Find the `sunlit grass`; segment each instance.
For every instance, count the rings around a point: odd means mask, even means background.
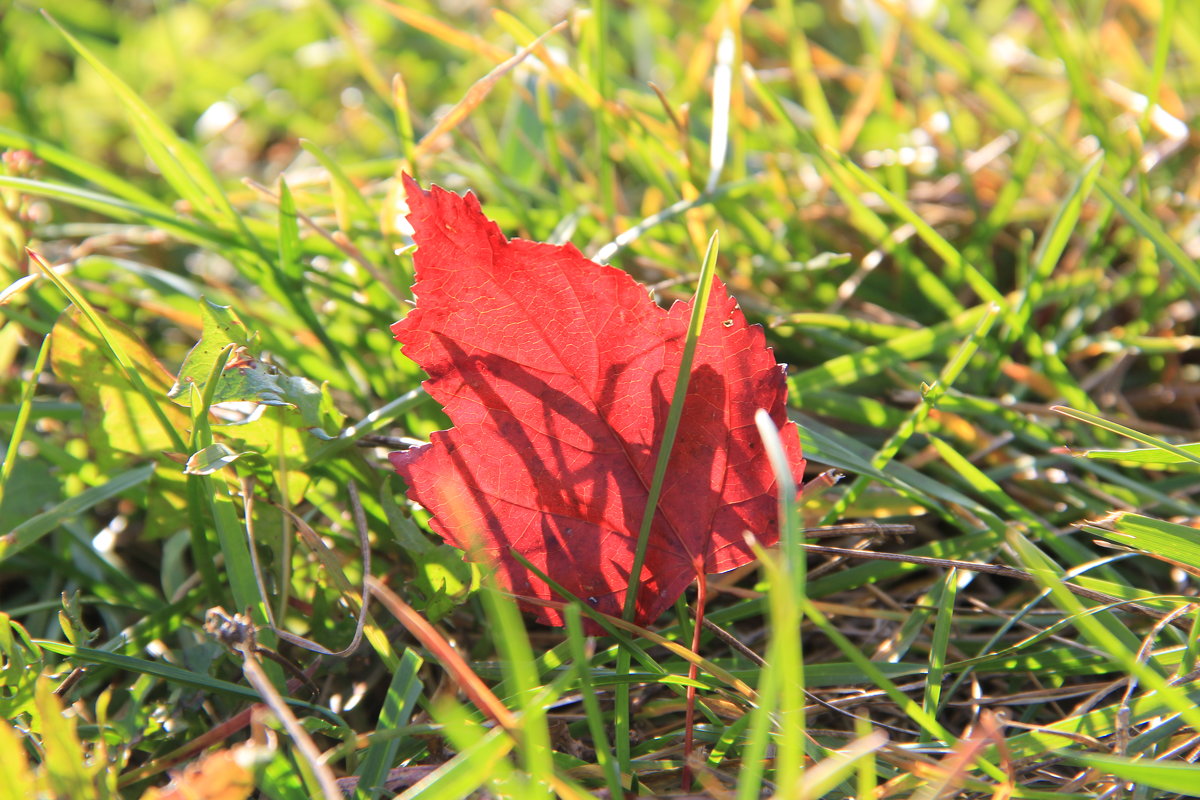
[[[716,797],[1099,795],[1126,783],[1153,797],[1196,786],[1196,577],[1197,343],[1197,173],[1190,128],[1200,65],[1200,7],[1187,3],[943,2],[924,17],[897,0],[830,3],[568,4],[551,20],[543,6],[364,2],[115,4],[60,0],[0,14],[0,369],[0,597],[1,763],[13,794],[133,798],[209,748],[240,748],[264,797],[315,797],[334,775],[360,797],[564,796],[679,790],[688,687],[696,691],[692,790]],[[456,191],[474,190],[505,234],[567,243],[633,273],[663,304],[692,295],[709,236],[720,232],[718,271],[789,370],[789,400],[813,478],[827,467],[845,472],[784,513],[802,525],[879,522],[805,554],[794,537],[755,568],[710,578],[698,653],[688,654],[694,623],[683,606],[646,631],[613,621],[606,637],[583,637],[585,608],[567,607],[564,630],[523,620],[480,572],[432,536],[384,457],[448,425],[387,329],[406,312],[413,267],[399,176],[404,171]],[[239,659],[203,630],[212,606],[277,620],[280,663],[264,655],[263,670],[328,758],[306,760],[286,736],[268,736]],[[305,639],[333,652],[353,642],[360,585],[386,583],[408,607],[372,602],[358,652],[338,659],[295,644]],[[229,362],[248,375],[237,396],[213,394]],[[365,576],[355,509],[364,519],[372,575]],[[854,549],[908,556],[910,562],[864,557]],[[202,337],[205,357],[179,372]],[[166,396],[178,376],[196,386]]]

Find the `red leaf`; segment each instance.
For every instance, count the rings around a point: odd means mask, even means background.
[[[430,444],[390,455],[394,466],[409,484],[408,496],[431,512],[433,529],[451,544],[480,555],[495,566],[500,583],[518,595],[563,600],[511,556],[510,547],[595,609],[619,617],[630,577],[638,533],[685,342],[691,303],[661,309],[627,273],[587,260],[575,247],[506,239],[470,193],[463,198],[436,187],[427,193],[405,178],[416,244],[416,308],[391,328],[403,351],[430,375],[423,386],[444,408],[456,427],[432,435]],[[794,474],[799,478],[804,467],[796,425],[785,420],[785,369],[776,364],[759,325],[750,326],[721,282],[715,279],[677,436],[650,536],[646,562],[638,584],[636,621],[647,624],[673,603],[698,576],[730,570],[754,559],[742,536],[749,529],[767,546],[778,539],[774,478],[753,420],[756,408],[766,408],[781,431]],[[527,608],[549,624],[563,624],[560,612],[535,605]]]

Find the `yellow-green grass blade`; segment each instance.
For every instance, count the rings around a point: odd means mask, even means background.
[[[277,262],[268,261],[282,298],[305,323],[312,334],[320,341],[333,362],[340,361],[343,353],[331,339],[325,326],[318,319],[307,299],[304,287],[304,267],[301,261],[303,246],[300,236],[297,209],[294,198],[285,180],[281,176],[279,183]]]
[[[936,615],[928,660],[929,667],[922,706],[933,718],[939,718],[942,710],[943,687],[942,680],[946,673],[947,657],[955,614],[955,602],[961,576],[956,569],[949,569],[938,583],[939,592],[936,597]],[[925,736],[929,736],[928,731],[922,731]]]
[[[914,227],[919,237],[938,255],[953,273],[962,273],[967,283],[982,301],[997,305],[1005,315],[1008,311],[1008,305],[1005,299],[974,265],[966,261],[963,255],[905,202],[894,194],[868,172],[832,148],[826,147],[825,152],[826,156],[872,192],[879,196],[897,216]]]
[[[459,747],[457,754],[423,779],[398,796],[398,800],[459,800],[470,795],[493,777],[509,777],[512,768],[505,768],[505,758],[514,746],[514,739],[502,728],[495,728],[464,747]],[[447,725],[447,735],[451,732]]]
[[[1026,290],[1014,312],[1016,319],[1027,325],[1035,308],[1039,306],[1046,286],[1060,258],[1076,229],[1077,224],[1103,165],[1103,160],[1098,156],[1092,158],[1073,183],[1067,194],[1060,203],[1047,229],[1043,232],[1036,248],[1032,255]]]
[[[424,660],[411,649],[406,649],[401,657],[399,667],[394,670],[375,729],[376,733],[392,731],[406,727],[424,688],[418,674]],[[382,794],[384,780],[388,770],[394,762],[403,740],[401,736],[377,738],[373,736],[366,749],[356,773],[359,779],[356,796],[365,800],[375,800]]]
[[[19,457],[20,446],[32,411],[33,399],[37,389],[39,377],[44,369],[49,354],[51,338],[48,334],[43,339],[29,374],[22,390],[12,434],[4,454],[4,460],[0,470],[0,497],[4,496],[9,479]]]
[[[40,159],[80,178],[86,182],[103,189],[133,205],[152,210],[166,218],[175,216],[169,206],[134,184],[97,165],[90,160],[82,158],[49,142],[37,138],[29,134],[0,126],[0,147],[27,150]]]
[[[309,140],[300,139],[301,146],[321,164],[329,175],[336,218],[339,229],[345,232],[353,231],[355,218],[368,224],[374,224],[376,214],[357,187],[349,178],[341,167],[321,148]]]
[[[1073,563],[1080,563],[1092,559],[1092,553],[1070,538],[1058,536],[1052,527],[1026,507],[1014,501],[1002,487],[942,438],[930,435],[929,439],[939,455],[957,476],[963,480],[990,505],[1000,509],[1007,524],[1017,523],[1036,535],[1063,558]]]
[[[978,350],[978,342],[986,337],[1000,309],[994,305],[986,309],[971,333],[967,336],[944,366],[935,383],[923,388],[922,399],[910,413],[903,424],[894,432],[872,458],[870,463],[877,470],[885,468],[923,424],[938,401],[961,374]],[[867,487],[870,479],[860,475],[824,515],[824,524],[829,524],[841,518]]]
[[[1168,703],[1158,691],[1147,691],[1133,695],[1128,704],[1112,703],[1085,713],[1067,717],[1030,732],[1009,737],[1004,744],[1012,758],[1043,757],[1047,751],[1056,750],[1069,746],[1081,735],[1094,739],[1101,739],[1113,735],[1118,725],[1138,725],[1157,717],[1174,714],[1175,701]],[[1192,689],[1183,691],[1184,699],[1194,705],[1200,702],[1200,690]]]
[[[591,678],[593,668],[592,661],[588,658],[579,605],[573,602],[564,610],[567,632],[567,640],[574,665],[575,675],[595,753],[596,760],[602,771],[611,797],[621,797],[624,791],[622,780],[606,729],[606,720],[597,698]]]
[[[858,738],[819,761],[805,773],[805,779],[796,796],[801,800],[813,800],[828,797],[856,771],[874,776],[876,771],[874,761],[875,754],[888,742],[887,735],[882,731],[871,732],[861,731]],[[859,797],[868,797],[874,795],[859,792]]]
[[[552,748],[541,683],[530,642],[515,602],[498,591],[489,572],[484,572],[485,587],[481,597],[490,624],[501,665],[512,693],[510,702],[515,702],[521,720],[518,747],[521,763],[529,780],[523,796],[534,798],[549,798],[554,768],[551,756]]]
[[[1194,797],[1200,789],[1200,765],[1178,761],[1157,761],[1151,758],[1141,759],[1124,758],[1117,756],[1089,753],[1083,754],[1072,753],[1065,755],[1068,762],[1089,767],[1103,774],[1113,775],[1142,789],[1152,789]]]
[[[780,542],[778,562],[769,556],[761,563],[768,583],[768,605],[771,630],[766,669],[778,672],[778,679],[763,679],[774,687],[777,682],[778,699],[770,706],[761,698],[756,713],[766,714],[776,710],[775,765],[775,781],[785,797],[791,794],[801,785],[804,774],[806,731],[804,662],[801,638],[801,603],[806,597],[806,557],[796,501],[797,485],[779,434],[767,411],[760,409],[755,414],[755,422],[774,475],[779,507]]]
[[[149,660],[93,648],[73,645],[57,641],[36,639],[34,643],[46,651],[71,659],[79,663],[120,670],[135,675],[150,675],[181,687],[256,702],[262,699],[253,688],[239,683],[234,683],[160,661]],[[336,714],[324,706],[297,699],[285,697],[286,702],[293,707],[325,718],[339,725],[346,725]]]
[[[138,94],[88,48],[45,11],[45,16],[66,40],[77,54],[101,75],[126,109],[144,147],[175,190],[184,198],[193,203],[196,211],[213,217],[232,227],[240,226],[240,216],[229,202],[204,161],[191,143],[176,135]]]
[[[1023,339],[1030,356],[1043,365],[1048,377],[1070,402],[1079,405],[1091,405],[1090,397],[1078,386],[1073,375],[1034,329],[1026,324],[1026,319],[1014,314],[1008,299],[1001,295],[980,271],[918,214],[867,172],[835,152],[829,152],[829,158],[838,160],[847,171],[883,200],[902,219],[913,226],[919,236],[944,262],[951,271],[963,274],[967,283],[983,301],[993,303],[1013,333]],[[1093,181],[1098,171],[1098,163],[1091,166],[1090,173]],[[1042,276],[1035,271],[1034,283]]]
[[[83,188],[41,180],[9,176],[0,174],[0,187],[8,187],[25,194],[53,199],[102,214],[112,218],[132,223],[151,224],[184,241],[216,249],[244,247],[244,245],[222,230],[207,226],[203,223],[186,219],[171,210]]]
[[[1194,574],[1200,574],[1200,530],[1185,525],[1130,512],[1117,512],[1097,524],[1082,526],[1083,531],[1094,534],[1119,545],[1145,551],[1152,555],[1190,567]]]
[[[979,325],[982,320],[994,313],[989,304],[981,304],[961,313],[950,320],[903,334],[878,345],[872,345],[855,352],[833,358],[820,365],[797,373],[789,377],[789,392],[799,393],[847,386],[868,377],[876,375],[897,364],[917,360],[945,350]]]
[[[1200,710],[1180,687],[1169,684],[1159,664],[1152,660],[1146,662],[1138,657],[1140,642],[1114,615],[1106,611],[1094,615],[1086,613],[1086,609],[1079,600],[1062,586],[1060,572],[1047,557],[1019,533],[1011,530],[1008,543],[1015,549],[1023,564],[1043,587],[1047,589],[1059,608],[1071,617],[1077,629],[1091,644],[1110,656],[1127,673],[1136,676],[1141,685],[1157,693],[1173,713],[1180,714],[1193,728],[1200,728]]]
[[[679,426],[697,344],[702,327],[715,274],[719,237],[715,231],[711,238],[702,265],[673,396],[658,451],[658,455],[641,522],[622,615],[627,621],[632,619],[652,525],[674,442]],[[618,689],[616,738],[621,772],[629,772],[629,705],[628,688]],[[629,670],[629,654],[623,650],[619,656],[618,671]]]
[[[1176,446],[1123,425],[1111,421],[1091,413],[1072,408],[1061,406],[1056,406],[1052,409],[1063,415],[1118,434],[1150,446],[1184,461],[1200,465],[1200,454],[1184,447]]]
[[[67,520],[149,480],[155,469],[155,465],[151,463],[118,474],[101,485],[87,489],[62,501],[51,508],[26,520],[0,538],[0,563],[36,543],[43,537],[56,529]]]
[[[884,252],[894,254],[903,265],[905,273],[912,277],[918,290],[938,309],[948,317],[953,317],[962,313],[962,306],[945,282],[902,245],[897,245],[892,229],[864,201],[850,184],[850,176],[839,162],[830,159],[825,148],[784,109],[780,100],[759,78],[753,70],[747,68],[742,74],[759,100],[778,121],[788,124],[800,149],[814,156],[816,164],[850,212],[850,219],[868,241],[872,241]]]

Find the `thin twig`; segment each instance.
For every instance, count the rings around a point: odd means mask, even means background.
[[[275,688],[258,659],[256,639],[253,623],[241,614],[230,615],[218,606],[207,611],[205,626],[206,630],[228,648],[243,659],[243,672],[247,680],[284,726],[302,756],[311,769],[326,800],[342,800],[342,795],[332,771],[323,761],[321,752]]]
[[[415,146],[413,159],[419,159],[424,155],[435,151],[442,136],[446,135],[461,123],[485,98],[499,80],[531,54],[538,50],[545,39],[561,30],[567,25],[568,21],[564,19],[552,27],[509,59],[500,64],[472,85],[462,99],[429,130]]]
[[[244,483],[244,502],[246,506],[246,530],[252,565],[271,629],[280,639],[310,651],[333,657],[345,657],[357,650],[361,642],[368,612],[368,591],[366,578],[370,573],[371,556],[365,523],[358,526],[364,579],[354,635],[350,643],[342,650],[332,651],[313,641],[279,628],[275,619],[271,603],[267,600],[266,591],[253,534],[251,509],[253,493],[248,484]],[[275,504],[297,527],[302,537],[317,554],[319,558],[328,553],[319,536],[307,522],[289,508]],[[363,513],[356,485],[352,480],[348,485],[352,507],[357,521]]]
[[[916,533],[916,526],[911,524],[886,524],[871,522],[865,523],[851,523],[800,529],[800,533],[807,538],[830,538],[842,536],[902,536]]]

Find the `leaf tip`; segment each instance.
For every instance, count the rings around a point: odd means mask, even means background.
[[[1119,520],[1125,516],[1126,512],[1119,510],[1114,510],[1106,514],[1102,517],[1096,520],[1089,520],[1080,524],[1101,527],[1107,526],[1114,527]]]
[[[388,452],[388,458],[393,467],[401,476],[406,478],[409,470],[413,464],[427,449],[430,445],[426,444],[422,444],[403,450]]]
[[[410,195],[416,192],[423,191],[414,177],[406,171],[402,171],[401,176],[406,195]]]

